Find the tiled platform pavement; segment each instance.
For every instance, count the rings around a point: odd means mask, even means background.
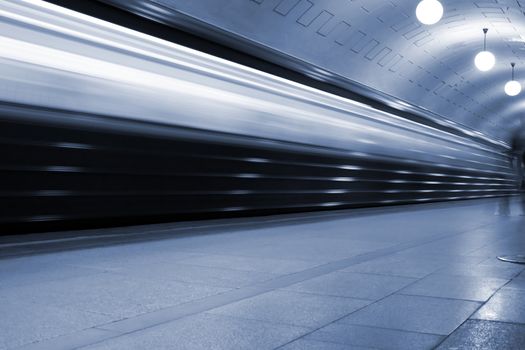
[[[496,215],[500,199],[321,213],[197,223],[158,225],[85,232],[53,240],[60,247],[61,241],[79,243],[72,249],[7,258],[10,252],[30,252],[45,243],[32,244],[24,251],[26,245],[6,238],[0,244],[0,320],[0,349],[248,349],[316,350],[331,349],[525,349],[525,266],[499,262],[495,256],[502,254],[525,253],[525,218],[522,214],[521,200],[513,199],[510,215]],[[108,244],[119,236],[120,244]]]

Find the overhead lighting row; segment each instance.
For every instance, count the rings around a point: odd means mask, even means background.
[[[441,19],[444,13],[444,9],[441,3],[437,0],[421,0],[416,9],[416,16],[420,22],[426,25],[432,25],[438,23]],[[488,28],[483,28],[484,38],[484,49],[476,55],[474,62],[477,69],[483,72],[490,71],[495,66],[496,60],[494,54],[487,50],[487,36]],[[514,79],[514,75],[515,63],[511,63],[512,71],[512,79],[505,84],[505,93],[510,96],[516,96],[521,92],[522,88],[520,83]]]

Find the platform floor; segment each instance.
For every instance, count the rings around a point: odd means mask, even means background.
[[[3,238],[0,245],[0,349],[204,349],[259,349],[306,350],[333,349],[525,349],[525,266],[501,262],[496,259],[497,255],[525,253],[525,217],[519,199],[513,199],[510,204],[501,199],[308,214],[181,224],[170,224],[69,233],[59,237],[27,235],[27,240],[42,237],[30,245],[17,237]]]

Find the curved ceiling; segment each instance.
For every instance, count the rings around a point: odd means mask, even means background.
[[[156,19],[184,25],[177,15],[183,15],[266,48],[275,50],[319,68],[321,79],[331,80],[330,74],[348,79],[440,116],[445,119],[478,131],[493,138],[511,142],[514,136],[522,130],[523,111],[525,107],[525,94],[515,97],[506,97],[503,88],[511,73],[510,62],[516,62],[517,80],[525,81],[525,0],[487,0],[481,1],[441,0],[445,9],[444,17],[438,24],[431,26],[420,25],[415,16],[415,9],[419,0],[234,0],[227,1],[207,0],[103,0]],[[483,48],[483,27],[489,28],[488,47],[497,57],[496,67],[492,71],[484,73],[478,71],[473,64],[475,54]]]

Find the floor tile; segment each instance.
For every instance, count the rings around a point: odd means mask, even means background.
[[[343,270],[345,272],[354,272],[378,274],[417,278],[421,278],[429,274],[434,272],[447,265],[445,261],[441,260],[410,258],[394,256],[384,258],[376,259],[349,267]]]
[[[474,314],[472,318],[477,319],[497,321],[517,323],[525,324],[525,291],[513,289],[502,289],[495,294],[488,302],[481,307],[479,311]]]
[[[102,273],[100,270],[75,266],[65,265],[55,262],[41,262],[37,259],[27,260],[29,259],[16,259],[9,261],[0,261],[0,289],[26,285],[34,285],[43,282],[59,280],[63,280],[80,276],[96,275]]]
[[[250,285],[278,277],[276,274],[252,271],[245,271],[221,268],[202,266],[188,265],[183,262],[172,264],[163,263],[159,263],[136,266],[131,266],[120,272],[129,276],[144,278],[163,280],[164,281],[169,280],[190,283],[202,284],[212,286],[228,288],[236,288]]]
[[[517,276],[524,268],[517,266],[496,261],[488,263],[484,262],[480,264],[451,264],[436,272],[440,274],[444,274],[462,276],[472,276],[507,279],[511,279]]]
[[[310,340],[301,339],[297,340],[278,349],[280,350],[375,350],[374,348],[357,346],[349,345],[338,344],[330,342],[326,342],[316,341]]]
[[[515,278],[524,279],[525,279],[525,271],[523,271]]]
[[[416,261],[427,260],[437,262],[441,262],[445,264],[443,267],[446,267],[447,264],[479,264],[488,259],[486,256],[478,256],[456,255],[448,255],[446,250],[438,253],[427,253],[423,251],[419,251],[417,247],[416,248],[405,250],[395,254],[392,256],[396,256],[411,260],[412,262],[415,258]]]
[[[347,239],[311,238],[299,239],[296,237],[291,242],[284,242],[281,240],[275,240],[270,244],[255,247],[244,253],[256,257],[262,257],[274,259],[279,259],[285,257],[288,259],[293,259],[317,262],[326,262],[344,259],[376,250],[391,246],[391,243],[373,242],[353,240],[350,237]]]
[[[206,314],[195,315],[165,324],[126,335],[84,348],[86,350],[142,350],[146,349],[165,350],[250,350],[256,349],[265,350],[274,349],[291,341],[307,333],[307,329],[285,325],[276,325],[257,321]]]
[[[521,278],[515,278],[503,287],[503,290],[508,289],[516,289],[521,290],[525,292],[525,279]]]
[[[387,276],[371,274],[367,274],[340,272],[335,272],[292,285],[286,288],[287,290],[336,296],[349,297],[373,300],[377,300],[389,295],[414,282],[415,279],[393,276]]]
[[[230,289],[217,287],[173,281],[166,281],[162,283],[149,279],[132,278],[108,273],[81,277],[71,279],[41,283],[36,286],[24,286],[7,290],[0,290],[0,300],[7,303],[19,300],[23,300],[33,303],[35,311],[40,308],[50,305],[57,307],[66,307],[82,312],[86,311],[110,315],[115,319],[134,316],[225,292]]]
[[[305,270],[319,265],[318,263],[314,263],[301,260],[275,259],[259,258],[238,256],[226,255],[211,255],[195,257],[186,259],[182,262],[185,264],[210,267],[230,269],[245,271],[252,271],[276,274],[287,274]]]
[[[0,341],[0,349],[9,349],[31,343],[60,336],[107,323],[116,319],[112,317],[97,313],[76,310],[68,308],[43,305],[36,307],[34,304],[17,301],[8,301],[0,299]]]
[[[364,346],[378,349],[405,350],[409,348],[414,349],[432,349],[443,340],[443,336],[438,335],[419,333],[372,327],[336,323],[327,326],[317,331],[306,336],[305,339],[311,340],[326,341],[338,343],[348,346]]]
[[[482,247],[470,253],[473,255],[482,255],[495,258],[501,255],[507,255],[522,254],[525,250],[525,244],[522,242],[518,243],[510,241],[505,242],[489,243]]]
[[[484,349],[494,349],[517,350],[525,349],[525,325],[513,324],[489,321],[473,320],[469,320],[448,337],[437,349],[440,350],[461,350]]]
[[[184,260],[200,256],[203,256],[200,254],[181,251],[166,251],[162,250],[156,251],[152,251],[152,247],[135,253],[131,248],[122,252],[117,251],[107,252],[103,256],[87,257],[77,257],[79,258],[68,259],[68,263],[74,266],[93,268],[109,271],[119,271],[128,268],[140,267],[142,265],[147,265],[155,263],[167,265],[175,264]]]
[[[299,293],[284,291],[273,291],[211,310],[210,313],[250,319],[308,327],[316,328],[343,317],[368,304],[368,301],[356,299],[327,296]]]
[[[460,256],[467,255],[472,252],[475,251],[486,244],[482,237],[458,235],[457,236],[451,237],[444,239],[437,240],[417,247],[415,250],[428,254],[441,254],[445,251],[447,255],[453,255]]]
[[[396,295],[392,295],[376,303],[370,305],[356,312],[341,320],[341,323],[370,326],[384,328],[442,335],[448,335],[461,324],[478,308],[480,304],[476,302],[459,300],[414,296]]]
[[[499,279],[479,277],[432,274],[409,286],[399,292],[400,294],[428,296],[478,301],[486,301],[501,287],[509,281],[505,279]]]

